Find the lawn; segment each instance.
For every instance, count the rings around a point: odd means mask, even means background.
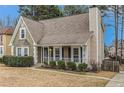
[[[111,72],[107,72],[103,71],[98,73],[88,73],[85,75],[81,75],[69,73],[64,72],[54,71],[43,69],[35,69],[31,68],[11,67],[7,67],[3,65],[0,65],[0,86],[4,86],[13,87],[13,86],[18,87],[56,87],[54,86],[59,87],[95,87],[99,86],[100,87],[105,86],[105,85],[108,81],[109,80],[94,78],[96,77],[87,77],[87,75],[94,76],[100,76],[110,78],[111,78],[117,73]]]

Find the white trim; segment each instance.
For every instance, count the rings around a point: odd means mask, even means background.
[[[71,60],[73,63],[73,47],[71,45]]]
[[[60,60],[62,60],[62,46],[59,47],[60,55]]]
[[[0,47],[2,50],[2,54],[0,54],[0,56],[1,58],[4,54],[4,46],[3,45],[1,46]]]
[[[43,62],[42,58],[42,54],[43,48],[41,46],[41,64]]]
[[[34,63],[35,65],[38,61],[37,58],[38,58],[37,54],[38,56],[37,51],[37,47],[33,47],[34,51],[33,51]]]
[[[15,28],[14,32],[10,41],[9,46],[11,46],[15,38],[18,31],[19,26],[21,23],[21,19],[23,18],[20,17],[18,22]]]
[[[26,28],[25,27],[21,27],[19,30],[19,39],[22,39],[20,40],[26,39]],[[24,38],[21,37],[22,30],[24,30]]]
[[[49,46],[47,47],[48,49],[47,53],[48,51],[48,65],[50,63],[49,60],[49,55],[50,57],[49,52]]]
[[[55,62],[55,47],[53,45],[53,59]]]
[[[97,29],[96,33],[97,37],[96,35],[97,40],[96,38],[97,43],[97,61],[98,63],[99,54],[98,53],[99,53],[98,49],[99,51],[98,47],[99,48],[98,35],[98,30],[99,32],[98,25],[98,11],[96,7],[96,29]]]
[[[44,61],[44,46],[43,48],[43,63]]]
[[[11,54],[13,57],[14,53],[14,46],[11,46]]]
[[[27,30],[29,33],[33,41],[34,45],[36,45],[36,44],[28,28],[24,20],[23,19],[22,17],[23,22],[27,29]]]
[[[28,54],[27,56],[29,56],[29,51],[29,47],[20,47],[16,47],[16,56],[18,56],[18,48],[21,48],[22,49],[21,54],[21,56],[24,56],[24,49],[27,48],[28,52],[27,54]]]
[[[62,46],[53,46],[53,59],[56,60],[56,55],[55,57],[56,53],[55,55],[55,49],[58,48],[59,50],[59,58],[60,56],[59,60],[62,60]]]
[[[62,46],[77,46],[86,45],[84,44],[46,44],[42,45],[34,45],[37,46],[45,46],[43,47],[48,46],[53,46],[57,47]]]
[[[78,52],[79,62],[81,62],[81,47],[78,47]]]
[[[81,62],[80,57],[80,52],[81,54],[80,49],[81,46],[71,46],[71,61],[74,61],[74,48],[77,48],[78,50],[78,56],[79,62]]]
[[[21,15],[17,24],[11,39],[9,46],[12,46],[13,42],[14,42],[14,40],[17,34],[17,33],[19,30],[18,29],[19,29],[20,24],[24,23],[24,24],[33,41],[34,45],[36,45],[35,41],[34,40],[24,20],[24,21],[22,16]],[[21,23],[21,22],[23,22]]]

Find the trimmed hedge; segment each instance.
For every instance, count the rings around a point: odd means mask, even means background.
[[[32,56],[3,56],[3,63],[8,66],[17,67],[30,67],[30,66],[34,65],[33,58]]]
[[[78,70],[81,71],[85,71],[87,67],[87,64],[85,63],[82,63],[78,64]]]
[[[68,62],[67,65],[68,69],[71,70],[76,70],[76,63],[74,62]]]
[[[59,61],[58,62],[58,68],[61,69],[65,69],[66,65],[65,67],[65,62],[61,60]]]
[[[54,61],[50,61],[49,65],[50,65],[51,68],[56,68],[56,62]]]

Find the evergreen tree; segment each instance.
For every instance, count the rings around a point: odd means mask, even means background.
[[[63,15],[59,7],[60,6],[52,5],[22,5],[24,6],[19,6],[19,13],[23,16],[36,20],[40,21],[39,20],[54,18],[63,16]]]
[[[80,14],[88,12],[88,9],[89,7],[85,5],[68,5],[64,6],[64,16],[69,16],[73,15]]]

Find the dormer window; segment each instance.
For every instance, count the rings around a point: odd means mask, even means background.
[[[26,39],[26,29],[24,28],[20,28],[20,39]]]

